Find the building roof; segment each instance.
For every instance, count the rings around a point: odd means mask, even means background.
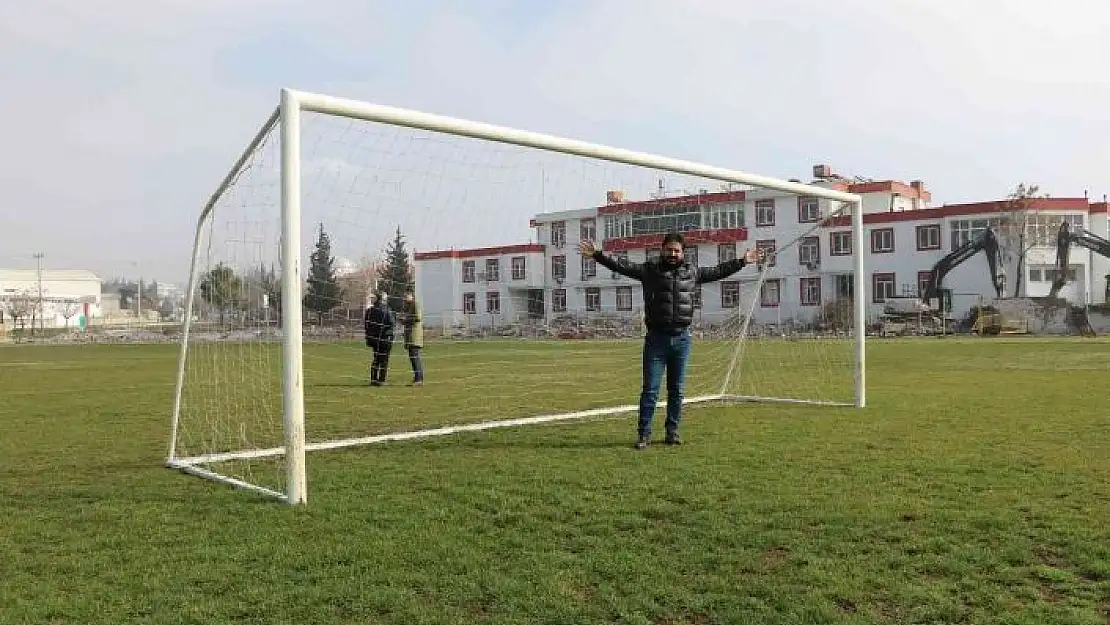
[[[104,282],[101,278],[92,272],[87,270],[53,269],[43,269],[41,274],[43,282],[58,281],[95,281],[99,283]],[[32,269],[0,269],[0,282],[7,281],[37,281],[39,277],[39,271]]]

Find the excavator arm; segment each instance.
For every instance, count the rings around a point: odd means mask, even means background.
[[[1060,224],[1057,239],[1057,252],[1056,263],[1057,275],[1053,282],[1048,298],[1055,298],[1067,282],[1070,248],[1072,244],[1076,244],[1110,259],[1110,240],[1105,239],[1081,227],[1072,232],[1069,222],[1065,221]]]
[[[996,236],[991,228],[986,228],[980,236],[963,244],[941,259],[933,266],[931,273],[931,279],[925,297],[926,303],[936,298],[938,302],[938,309],[943,309],[942,294],[942,287],[945,276],[954,268],[971,258],[980,251],[985,253],[989,266],[992,283],[996,292],[996,296],[1001,297],[1005,287],[1001,259],[1000,247]]]

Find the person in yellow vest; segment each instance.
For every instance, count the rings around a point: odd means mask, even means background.
[[[423,325],[421,308],[412,291],[407,291],[404,296],[401,312],[399,316],[404,329],[404,342],[409,358],[413,373],[413,386],[419,386],[423,384],[424,378],[424,371],[422,361],[423,335]]]

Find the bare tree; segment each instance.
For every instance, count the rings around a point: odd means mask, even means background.
[[[59,308],[59,312],[63,317],[65,321],[65,329],[68,329],[70,319],[76,315],[82,309],[79,303],[75,301],[64,301]]]
[[[13,319],[13,325],[18,325],[19,329],[25,329],[28,317],[32,318],[32,332],[34,325],[33,317],[37,304],[37,294],[26,290],[15,294],[10,297],[8,305],[8,309],[10,314]]]
[[[338,280],[344,291],[343,306],[349,309],[361,310],[366,307],[383,263],[379,261],[366,258],[359,262],[355,270],[341,275]]]
[[[1004,210],[1000,219],[999,232],[1003,248],[1008,255],[1016,256],[1016,266],[1013,284],[1012,297],[1020,298],[1027,254],[1033,246],[1050,245],[1063,217],[1041,213],[1034,208],[1035,201],[1048,196],[1040,193],[1039,186],[1035,184],[1019,183],[1007,197]]]

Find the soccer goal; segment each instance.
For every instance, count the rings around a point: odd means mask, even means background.
[[[282,89],[280,102],[199,213],[192,252],[172,416],[168,466],[295,504],[307,502],[306,453],[402,440],[616,415],[627,420],[630,443],[642,384],[643,298],[639,283],[579,255],[579,242],[587,238],[620,263],[644,263],[657,254],[664,232],[683,232],[688,262],[709,268],[759,247],[768,260],[699,286],[691,332],[693,338],[683,397],[687,425],[721,414],[703,407],[739,402],[780,402],[779,411],[805,410],[805,406],[864,406],[865,289],[861,198],[836,179],[806,184],[564,138],[304,92]],[[378,293],[395,323],[383,384],[370,385],[372,353],[364,335],[364,315]],[[420,318],[423,385],[414,381],[404,322]],[[660,424],[667,399],[666,375],[659,388],[657,413]]]

